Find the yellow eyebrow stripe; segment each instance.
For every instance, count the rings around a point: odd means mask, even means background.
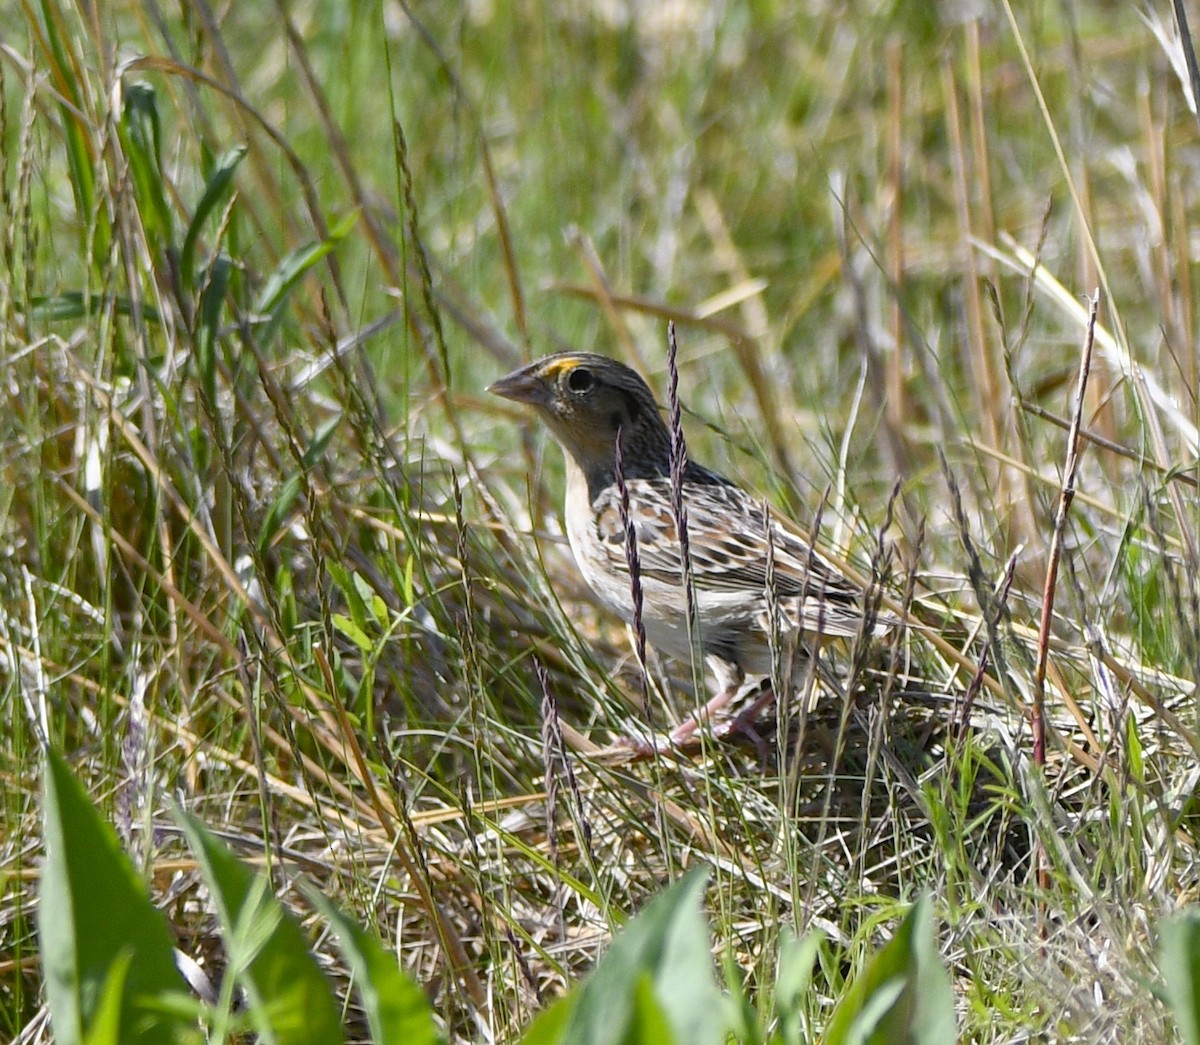
[[[581,358],[576,356],[569,356],[553,360],[547,363],[542,372],[544,377],[556,377],[566,370],[574,367],[581,362]]]

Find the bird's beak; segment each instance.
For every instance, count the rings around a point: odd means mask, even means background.
[[[545,402],[548,394],[547,386],[534,365],[519,369],[491,384],[485,391],[516,402],[536,405]]]

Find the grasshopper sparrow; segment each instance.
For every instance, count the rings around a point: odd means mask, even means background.
[[[573,352],[548,356],[493,383],[488,391],[534,408],[566,452],[565,526],[578,568],[600,601],[630,624],[635,614],[617,468],[618,442],[630,524],[635,533],[646,637],[658,650],[690,663],[694,644],[689,632],[683,554],[672,507],[671,436],[650,388],[636,372],[612,359],[591,353]],[[745,719],[730,719],[726,709],[748,679],[771,677],[775,648],[786,642],[802,657],[821,637],[855,637],[864,627],[864,592],[758,500],[723,477],[689,460],[681,473],[693,583],[696,630],[703,655],[718,684],[717,696],[670,735],[670,744],[685,745],[704,721],[719,735]],[[891,619],[872,617],[874,631],[887,631]],[[772,617],[780,640],[771,642]]]

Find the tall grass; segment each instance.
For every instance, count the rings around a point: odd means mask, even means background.
[[[508,1040],[596,959],[612,932],[667,881],[701,860],[717,868],[706,895],[720,956],[768,1012],[784,927],[826,931],[804,1025],[820,1028],[861,963],[921,892],[932,895],[965,1039],[1158,1041],[1175,1032],[1153,992],[1158,925],[1197,889],[1197,374],[1193,233],[1200,137],[1170,10],[1087,4],[967,9],[937,5],[277,4],[45,3],[0,14],[0,342],[7,407],[0,416],[0,775],[0,1036],[47,1041],[34,926],[42,745],[59,747],[121,833],[188,953],[219,979],[223,958],[198,872],[166,810],[174,797],[270,879],[303,918],[302,876],[379,933],[426,992],[451,1039]],[[887,596],[914,621],[866,657],[835,648],[813,699],[780,720],[777,762],[752,745],[707,745],[697,761],[610,766],[592,755],[643,713],[629,636],[590,601],[561,537],[561,460],[540,431],[481,389],[519,361],[568,345],[606,352],[642,369],[665,398],[666,321],[675,320],[688,454],[764,493],[864,574],[881,537],[904,567]],[[1036,642],[1086,311],[1094,287],[1102,295],[1074,503],[1066,520],[1045,672],[1047,764],[1031,760]],[[650,660],[653,725],[665,730],[697,703],[690,669]]]

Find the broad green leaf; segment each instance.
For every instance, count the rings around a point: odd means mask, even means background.
[[[387,953],[376,938],[343,913],[316,888],[305,888],[305,894],[331,925],[337,938],[339,947],[353,975],[355,987],[367,1016],[372,1040],[377,1045],[437,1045],[444,1040],[434,1022],[429,1002],[420,987],[402,972],[393,956]]]
[[[1159,963],[1165,983],[1167,999],[1178,1026],[1181,1038],[1185,1045],[1200,1045],[1200,910],[1194,908],[1182,911],[1167,919],[1161,926],[1159,950]]]
[[[673,1031],[648,972],[637,979],[634,989],[632,1019],[621,1045],[674,1045],[680,1040]]]
[[[339,1012],[329,984],[309,951],[308,943],[300,927],[273,897],[264,881],[231,855],[197,819],[180,810],[176,813],[216,906],[227,947],[231,968],[250,999],[250,1019],[263,1042],[272,1045],[330,1045],[343,1041]]]
[[[787,1045],[797,1045],[804,1040],[802,1016],[805,996],[809,990],[818,953],[825,938],[823,932],[813,931],[800,938],[790,931],[784,934],[780,952],[774,1001],[775,1013],[778,1018],[780,1035]]]
[[[654,995],[676,1039],[689,1045],[719,1045],[726,1040],[725,1009],[714,973],[707,927],[700,906],[708,871],[698,867],[650,903],[645,910],[618,934],[592,974],[583,983],[560,1040],[577,1045],[600,1045],[625,1042],[636,1032],[635,1021],[645,1009],[637,1000],[638,984],[645,976],[653,986]]]
[[[121,1045],[121,1025],[122,997],[132,957],[131,951],[124,951],[112,964],[102,990],[92,1021],[84,1038],[84,1045]]]
[[[891,940],[869,960],[864,970],[846,991],[830,1019],[823,1041],[828,1045],[952,1045],[956,1040],[954,1001],[948,977],[936,949],[931,904],[924,896],[905,915]]]
[[[553,1003],[549,1007],[538,1014],[522,1035],[519,1045],[557,1045],[565,1040],[566,1026],[573,1012],[578,996],[578,988]]]
[[[143,1002],[168,992],[187,990],[173,960],[172,940],[165,920],[150,901],[145,888],[111,827],[102,819],[60,755],[52,751],[47,755],[44,773],[44,833],[46,856],[40,877],[38,922],[42,967],[55,1038],[59,1045],[76,1045],[102,1011],[107,1023],[118,1010],[120,1041],[156,1043],[173,1040],[172,1021],[143,1007]],[[127,959],[128,973],[115,982],[114,968]],[[121,989],[119,1004],[108,996],[117,981]]]

